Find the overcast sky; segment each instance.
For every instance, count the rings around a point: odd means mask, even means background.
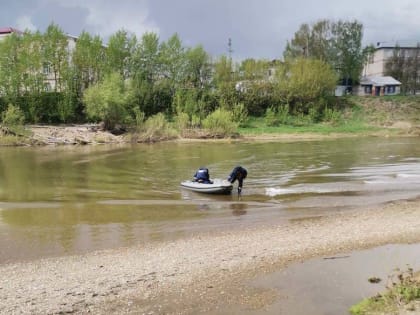
[[[121,29],[135,33],[139,38],[145,32],[156,32],[163,41],[177,32],[186,47],[201,44],[214,57],[228,53],[228,38],[232,40],[233,57],[237,59],[252,58],[261,58],[268,59],[281,58],[286,42],[291,39],[302,23],[310,24],[322,19],[339,20],[357,20],[364,25],[364,44],[387,41],[404,40],[420,41],[420,0],[354,0],[350,1],[334,0],[123,0],[116,1],[100,0],[0,0],[0,27],[13,27],[23,30],[27,29],[44,31],[51,22],[58,24],[65,33],[77,36],[84,30],[92,34],[101,36],[105,43],[110,35]]]

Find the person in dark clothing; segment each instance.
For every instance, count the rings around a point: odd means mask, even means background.
[[[236,166],[232,171],[228,178],[228,181],[232,183],[234,183],[237,179],[238,181],[238,194],[240,194],[242,190],[243,185],[243,181],[247,176],[247,170],[244,168],[240,166]]]
[[[200,167],[195,174],[194,177],[193,181],[201,183],[210,184],[214,183],[210,180],[209,170],[208,169],[204,167]]]

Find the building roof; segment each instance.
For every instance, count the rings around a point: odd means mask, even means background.
[[[19,34],[22,33],[22,32],[14,28],[10,27],[0,27],[0,34],[4,34],[19,33]]]
[[[377,86],[396,85],[401,85],[401,82],[400,82],[392,77],[390,76],[370,76],[366,77],[363,77],[361,80],[360,85],[370,85]]]
[[[378,43],[377,41],[375,49],[388,48],[393,48],[397,47],[404,48],[418,48],[420,45],[420,41],[412,40],[401,40],[397,41],[379,42]]]

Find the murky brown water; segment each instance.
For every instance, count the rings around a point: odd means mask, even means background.
[[[163,143],[150,145],[28,148],[0,148],[0,263],[57,255],[80,253],[99,249],[112,248],[181,237],[195,233],[286,220],[334,211],[345,211],[348,207],[372,204],[417,196],[420,189],[420,139],[414,138],[390,139],[374,138],[287,143]],[[240,163],[250,171],[241,198],[234,194],[226,196],[202,195],[180,189],[179,182],[191,178],[197,168],[204,165],[208,167],[212,178],[226,178],[232,168]]]
[[[362,300],[385,290],[386,285],[390,283],[390,277],[399,274],[396,270],[407,271],[409,267],[415,270],[420,270],[420,244],[410,245],[388,245],[368,250],[349,252],[338,255],[309,260],[302,263],[297,263],[282,271],[263,276],[253,281],[250,286],[262,289],[275,289],[278,294],[277,301],[259,310],[248,310],[240,306],[227,306],[209,314],[256,315],[334,315],[349,314],[349,308]],[[376,277],[382,280],[378,283],[372,283],[367,280],[372,277]]]

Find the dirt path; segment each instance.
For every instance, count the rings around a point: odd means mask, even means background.
[[[200,234],[195,237],[141,247],[95,252],[84,255],[45,259],[29,262],[0,265],[0,314],[88,313],[101,314],[120,313],[151,314],[193,314],[217,309],[218,305],[225,305],[233,302],[256,308],[272,302],[274,292],[257,292],[244,285],[244,281],[252,276],[279,269],[294,261],[299,261],[316,256],[335,254],[343,251],[396,242],[420,242],[420,200],[397,203],[374,209],[361,209],[336,215],[292,222],[276,226],[260,226],[255,228],[214,234]]]

